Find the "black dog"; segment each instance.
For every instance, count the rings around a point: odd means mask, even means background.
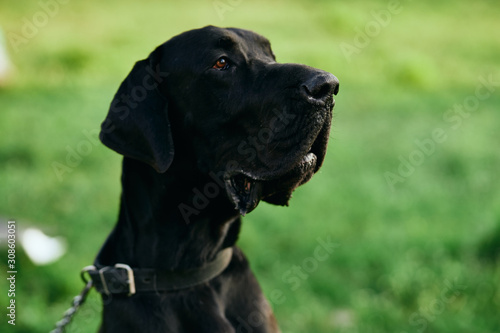
[[[240,216],[252,211],[261,200],[278,205],[287,205],[294,189],[309,180],[322,164],[327,145],[334,102],[332,96],[338,92],[338,81],[331,73],[298,64],[278,64],[267,39],[250,31],[209,26],[178,35],[157,48],[147,59],[137,62],[118,90],[102,127],[101,140],[108,147],[123,155],[122,196],[118,222],[89,272],[98,291],[102,293],[104,302],[102,332],[279,332],[274,316],[242,252],[235,245],[241,225]]]

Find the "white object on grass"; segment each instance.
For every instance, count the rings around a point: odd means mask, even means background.
[[[66,252],[67,246],[65,239],[58,237],[49,237],[39,230],[34,228],[29,228],[24,231],[21,236],[21,243],[26,253],[35,265],[45,265],[57,261]]]
[[[5,81],[6,81],[9,74],[11,70],[11,63],[8,56],[6,46],[4,35],[4,34],[1,28],[0,29],[0,84]]]

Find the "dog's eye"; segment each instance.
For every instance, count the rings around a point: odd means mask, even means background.
[[[229,62],[227,58],[226,57],[222,57],[217,60],[217,61],[213,66],[212,68],[220,70],[224,70],[229,68]]]

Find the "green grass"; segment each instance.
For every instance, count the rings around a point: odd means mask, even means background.
[[[34,266],[18,247],[17,318],[15,329],[6,324],[5,314],[0,324],[0,331],[43,332],[50,330],[82,286],[77,273],[91,262],[116,220],[119,195],[120,157],[99,144],[93,144],[84,133],[98,129],[114,92],[135,61],[144,58],[157,45],[182,31],[208,24],[249,28],[269,37],[279,61],[304,63],[333,72],[341,81],[329,151],[323,169],[307,185],[297,190],[288,209],[263,204],[245,218],[239,244],[244,249],[275,311],[283,332],[399,332],[499,332],[500,323],[500,218],[499,85],[455,128],[442,117],[457,104],[461,105],[474,94],[483,77],[500,82],[499,8],[494,1],[401,1],[400,10],[359,52],[346,59],[341,44],[353,45],[357,34],[374,21],[373,13],[388,9],[389,1],[311,2],[303,0],[267,2],[242,0],[219,17],[213,2],[115,1],[67,2],[18,52],[10,51],[17,70],[9,85],[0,89],[0,216],[16,219],[19,227],[37,226],[51,236],[60,235],[68,240],[69,251],[59,262],[43,267]],[[11,2],[0,0],[0,23],[5,32],[21,33],[24,21],[42,9],[37,1]],[[95,332],[101,308],[95,292],[72,323],[72,332]],[[64,163],[68,149],[76,149],[85,142],[91,142],[91,152],[59,180],[52,167],[53,162]],[[387,171],[397,175],[401,157],[407,160],[412,156],[422,156],[410,174],[391,186],[386,179]],[[313,262],[318,238],[339,244],[326,260]],[[430,140],[435,129],[441,129],[447,139],[434,145],[433,154],[423,154],[415,142]],[[308,268],[307,276],[294,285],[287,278],[296,266]],[[7,304],[7,283],[0,279],[0,306]],[[0,261],[0,271],[7,271],[5,259]]]

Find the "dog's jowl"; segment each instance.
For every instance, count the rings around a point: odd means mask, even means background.
[[[277,63],[267,39],[251,31],[210,26],[180,34],[156,48],[147,58],[136,63],[117,91],[101,130],[100,138],[105,145],[124,156],[122,170],[122,192],[118,221],[97,257],[90,275],[97,290],[102,294],[104,307],[101,332],[208,332],[279,332],[274,316],[241,250],[235,246],[241,223],[240,216],[249,213],[262,201],[278,205],[287,205],[295,188],[305,183],[318,171],[324,160],[329,134],[335,95],[340,87],[337,78],[328,72],[303,65]]]

